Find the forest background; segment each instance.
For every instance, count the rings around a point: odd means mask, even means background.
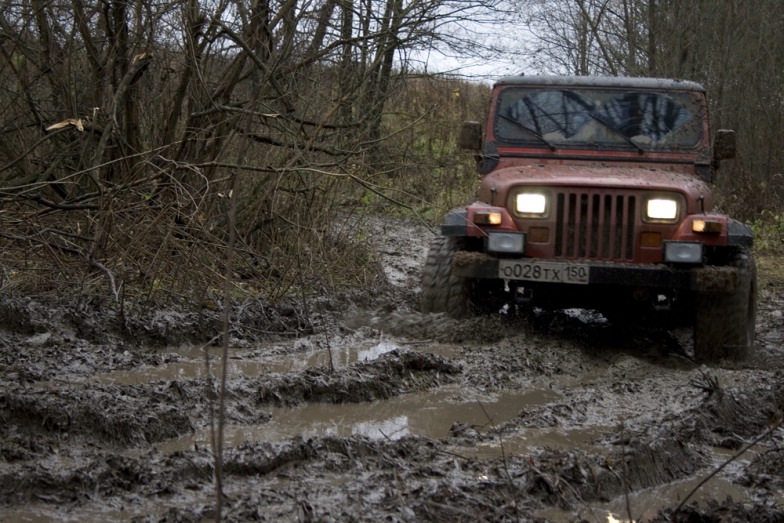
[[[779,0],[320,0],[0,0],[0,291],[38,297],[72,297],[117,305],[128,299],[212,306],[225,288],[232,297],[259,297],[269,301],[366,285],[378,276],[372,252],[362,241],[363,216],[391,213],[435,224],[447,209],[469,201],[478,180],[471,155],[456,150],[456,137],[461,121],[482,119],[489,98],[488,78],[465,75],[464,69],[432,73],[439,65],[422,57],[443,56],[466,63],[520,63],[520,71],[531,73],[668,77],[695,80],[708,89],[714,126],[738,131],[738,159],[723,164],[716,185],[722,210],[753,224],[760,248],[779,250],[784,228],[784,3]]]

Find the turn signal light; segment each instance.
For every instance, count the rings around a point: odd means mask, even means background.
[[[722,229],[722,221],[713,220],[699,219],[692,222],[692,231],[698,233],[717,234],[721,233]]]
[[[502,213],[494,211],[480,211],[473,214],[473,222],[478,225],[500,225],[502,222]]]
[[[661,247],[662,243],[662,237],[661,233],[657,232],[643,232],[640,236],[640,242],[642,247],[652,247],[654,248]]]
[[[546,227],[531,227],[528,232],[527,241],[530,243],[537,243],[544,244],[549,243],[549,229]]]

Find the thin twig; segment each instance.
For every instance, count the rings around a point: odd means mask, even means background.
[[[115,299],[115,302],[119,302],[119,292],[118,288],[116,284],[114,275],[110,269],[90,256],[86,259],[90,265],[102,271],[106,275],[109,280],[111,289]],[[120,285],[122,286],[122,281]]]
[[[505,450],[503,439],[492,418],[487,411],[484,406],[480,401],[476,401],[485,416],[488,422],[487,424],[494,430],[496,430],[499,441],[500,448],[504,467],[503,467],[509,487],[512,498],[512,503],[515,513],[515,517],[518,522],[520,521],[520,514],[515,493],[515,489],[513,480],[509,471],[509,466],[507,456]]]
[[[634,521],[632,514],[630,498],[630,486],[628,480],[629,474],[628,469],[628,465],[624,455],[622,456],[623,470],[622,485],[624,489],[625,502],[627,514],[627,516],[630,522]],[[621,423],[621,440],[624,441],[625,424]]]
[[[222,457],[224,440],[225,420],[225,401],[227,393],[228,360],[231,314],[231,289],[233,278],[233,262],[234,246],[236,239],[236,233],[235,229],[237,202],[237,191],[239,187],[239,177],[235,172],[231,184],[233,196],[230,201],[228,221],[229,231],[226,259],[226,272],[224,284],[223,323],[223,341],[222,354],[221,381],[219,397],[217,445],[215,456],[216,468],[216,516],[218,521],[222,521],[223,491],[223,462]]]

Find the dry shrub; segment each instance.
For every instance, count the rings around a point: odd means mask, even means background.
[[[345,151],[294,148],[258,141],[257,134],[223,139],[220,152],[210,152],[218,132],[211,128],[188,134],[188,141],[139,155],[117,158],[99,170],[58,168],[56,176],[21,185],[16,175],[8,179],[18,184],[0,192],[0,247],[3,251],[0,286],[3,292],[45,297],[75,295],[121,302],[128,299],[159,303],[177,301],[210,306],[222,292],[225,274],[229,202],[237,201],[237,242],[232,281],[233,296],[262,296],[271,301],[284,297],[329,293],[349,287],[367,286],[379,281],[380,270],[363,232],[362,215],[394,212],[419,215],[436,222],[448,208],[467,202],[478,180],[471,155],[456,150],[456,135],[463,120],[482,116],[487,98],[487,87],[444,79],[399,77],[383,120],[381,141]],[[69,154],[83,166],[88,158],[80,151],[95,146],[95,137],[66,124],[27,160],[42,163]],[[272,132],[278,125],[281,139],[294,132],[283,128],[291,123],[278,118],[269,127]],[[356,138],[336,135],[325,137],[337,144]],[[233,174],[240,178],[234,195],[228,185]],[[173,161],[175,156],[194,158],[190,161]]]
[[[369,207],[384,212],[416,212],[430,222],[437,223],[450,208],[467,203],[477,189],[479,178],[473,153],[457,149],[457,138],[462,122],[469,120],[484,120],[491,91],[488,86],[454,79],[425,76],[399,77],[397,87],[393,94],[384,118],[384,129],[388,138],[374,152],[372,166],[366,179],[389,199],[365,189],[360,200]]]
[[[287,183],[277,178],[272,185],[246,175],[238,195],[231,194],[225,188],[189,185],[169,175],[139,186],[119,188],[93,200],[81,209],[42,209],[14,198],[0,216],[3,282],[3,292],[42,297],[77,295],[118,300],[129,298],[159,303],[178,301],[194,303],[213,303],[223,286],[227,240],[226,211],[231,198],[239,198],[243,205],[237,225],[239,241],[232,284],[236,297],[261,295],[272,301],[292,293],[366,284],[374,278],[373,260],[366,244],[358,243],[349,227],[336,225],[335,215],[339,211],[328,188],[316,186],[302,191],[285,191]]]

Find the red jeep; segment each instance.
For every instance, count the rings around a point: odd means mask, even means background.
[[[485,130],[476,122],[466,122],[461,130],[460,147],[476,150],[482,179],[475,203],[449,211],[429,251],[422,279],[422,310],[460,317],[479,311],[499,311],[504,305],[527,304],[543,308],[586,308],[600,311],[611,321],[631,321],[642,324],[665,319],[664,325],[693,326],[695,359],[702,361],[744,357],[754,342],[756,306],[756,270],[752,252],[753,237],[749,227],[715,210],[710,183],[721,159],[735,157],[734,132],[721,130],[711,139],[705,90],[697,83],[662,79],[579,77],[504,77],[494,87]]]

